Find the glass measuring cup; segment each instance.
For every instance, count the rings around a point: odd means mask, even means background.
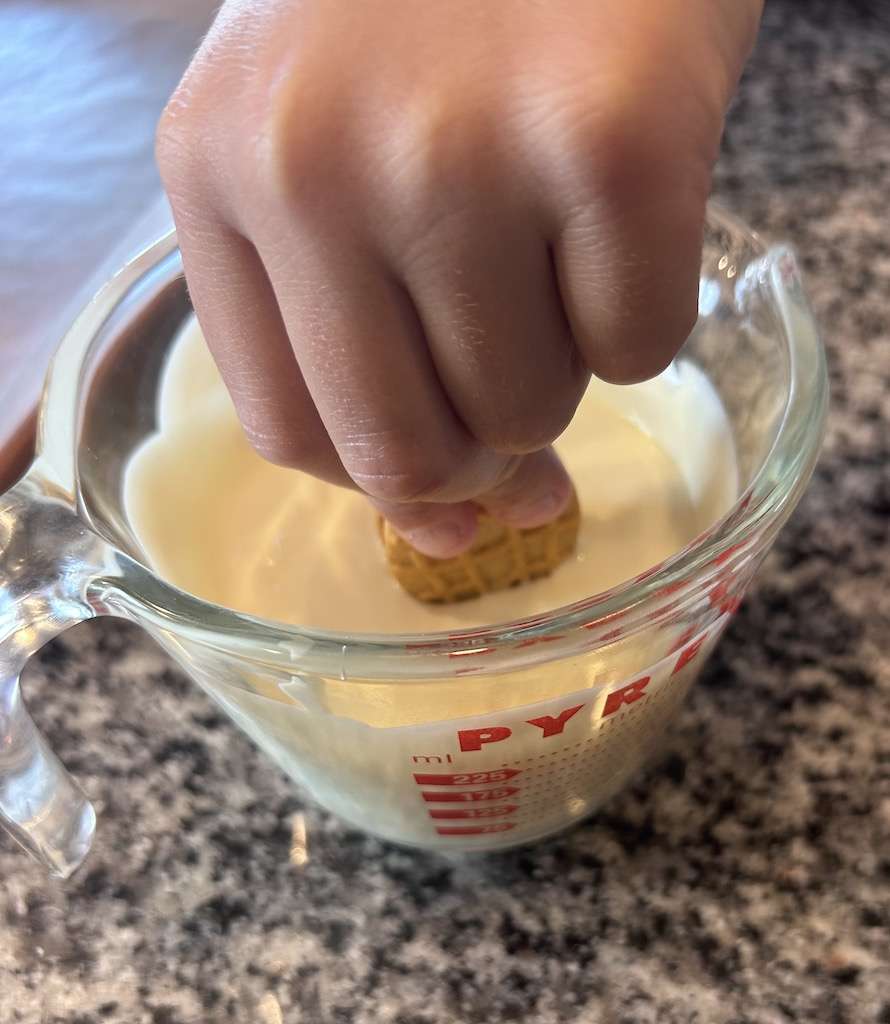
[[[741,496],[725,518],[675,556],[625,584],[553,612],[495,627],[450,634],[371,636],[309,630],[261,620],[198,600],[153,575],[127,521],[122,501],[124,470],[134,449],[155,431],[157,388],[167,353],[191,311],[174,236],[165,237],[130,263],[97,295],[64,338],[48,376],[40,417],[37,458],[24,479],[0,500],[0,822],[26,849],[56,875],[68,876],[86,856],[96,824],[92,806],[43,741],[24,707],[18,677],[31,653],[72,624],[99,615],[120,616],[144,627],[253,740],[322,804],[354,825],[401,843],[457,851],[494,849],[531,841],[564,828],[595,810],[645,763],[738,604],[752,575],[806,486],[818,452],[828,399],[824,357],[791,251],[768,247],[731,216],[712,207],[706,230],[697,325],[679,358],[700,366],[722,398],[733,431],[741,479]]]

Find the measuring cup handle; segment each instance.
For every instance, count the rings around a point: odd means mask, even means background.
[[[48,746],[25,708],[18,679],[29,657],[65,629],[98,613],[84,594],[105,543],[80,522],[69,505],[51,496],[34,471],[0,500],[0,823],[24,849],[56,876],[68,877],[88,853],[95,827],[95,814],[91,804]]]

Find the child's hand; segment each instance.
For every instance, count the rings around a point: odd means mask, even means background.
[[[174,210],[191,293],[204,330],[252,443],[264,457],[361,489],[419,549],[442,557],[462,550],[473,536],[475,500],[514,525],[536,525],[558,515],[567,499],[569,482],[548,445],[569,422],[591,372],[610,381],[638,382],[668,364],[695,322],[703,214],[725,110],[756,31],[762,0],[228,0],[164,114],[157,141],[160,165]]]

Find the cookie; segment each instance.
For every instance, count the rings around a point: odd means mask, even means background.
[[[379,521],[379,528],[389,569],[400,585],[416,599],[430,603],[454,603],[512,587],[548,575],[575,551],[580,521],[580,510],[574,490],[570,503],[559,519],[540,527],[519,529],[506,525],[481,512],[477,535],[471,548],[464,554],[449,559],[435,559],[418,552],[382,517]]]

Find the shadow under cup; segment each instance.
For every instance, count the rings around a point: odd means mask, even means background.
[[[164,238],[122,270],[85,310],[64,340],[51,369],[42,409],[38,458],[23,481],[0,501],[0,820],[22,845],[58,876],[71,873],[88,852],[96,822],[91,806],[38,734],[22,703],[18,677],[29,655],[72,623],[101,614],[123,617],[144,627],[255,742],[322,804],[356,826],[397,842],[449,851],[489,850],[529,842],[564,828],[594,811],[647,760],[744,593],[753,573],[802,493],[818,453],[828,400],[824,357],[791,251],[768,247],[728,214],[712,207],[706,229],[697,326],[678,358],[703,369],[723,402],[734,436],[741,486],[739,500],[726,517],[676,556],[627,583],[561,610],[501,626],[451,634],[376,637],[310,630],[263,621],[200,601],[154,577],[127,521],[123,505],[125,469],[133,450],[156,431],[156,398],[166,355],[191,311],[175,237]]]

